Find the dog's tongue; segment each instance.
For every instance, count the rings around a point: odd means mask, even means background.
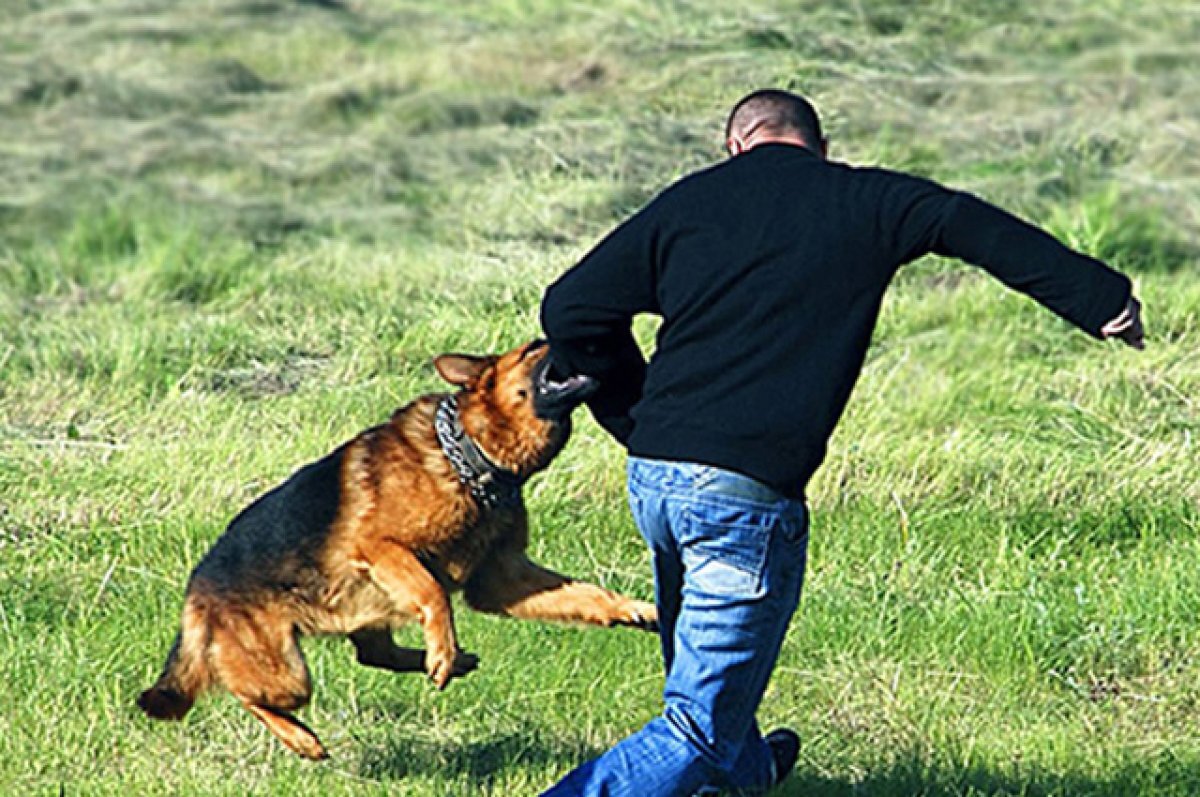
[[[572,375],[560,380],[553,379],[550,374],[549,356],[538,365],[533,376],[535,390],[534,397],[534,407],[537,414],[544,419],[556,420],[566,416],[583,401],[594,393],[598,386],[597,380],[592,377],[581,374]]]

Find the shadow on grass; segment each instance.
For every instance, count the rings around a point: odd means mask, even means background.
[[[1034,768],[1022,773],[1018,764],[1009,773],[983,767],[949,768],[912,756],[858,778],[830,777],[801,769],[767,797],[1137,797],[1189,797],[1200,793],[1200,760],[1178,756],[1168,751],[1148,760],[1128,764],[1107,775],[1095,776],[1083,773],[1058,773]],[[564,772],[601,754],[603,750],[568,740],[549,740],[538,735],[514,733],[488,740],[457,745],[438,740],[395,738],[385,748],[365,756],[359,774],[377,780],[400,780],[411,775],[439,775],[449,780],[463,778],[484,788],[502,771],[515,768],[558,769]]]
[[[886,769],[869,773],[860,779],[831,778],[812,773],[796,772],[782,787],[770,793],[770,797],[1131,797],[1139,795],[1159,797],[1183,797],[1200,794],[1200,761],[1182,759],[1166,752],[1158,758],[1125,766],[1106,776],[1095,776],[1079,773],[1060,773],[1038,770],[1028,772],[1002,773],[979,767],[960,770],[939,768],[917,760],[900,761]]]
[[[1000,772],[984,767],[946,768],[912,756],[859,778],[829,777],[799,770],[782,787],[770,793],[770,797],[1126,797],[1141,795],[1160,797],[1187,797],[1200,794],[1200,760],[1165,752],[1156,757],[1124,766],[1107,775],[1096,776],[1080,773],[1058,773],[1042,770]],[[458,745],[431,739],[395,738],[383,749],[367,755],[361,764],[361,775],[380,780],[399,780],[412,775],[440,775],[449,780],[463,778],[483,786],[504,770],[515,768],[554,768],[564,771],[602,754],[603,750],[568,740],[549,740],[537,734],[514,734]]]
[[[549,740],[534,734],[518,734],[514,733],[476,742],[456,744],[440,740],[404,738],[392,738],[385,748],[366,753],[360,766],[360,775],[381,780],[401,779],[408,776],[438,774],[450,781],[463,776],[473,782],[486,783],[504,769],[530,767],[539,768],[552,765],[565,770],[599,755],[602,750],[572,740]]]

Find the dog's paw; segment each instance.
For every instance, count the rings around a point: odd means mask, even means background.
[[[629,611],[627,616],[617,621],[618,625],[627,626],[650,632],[658,632],[659,628],[657,610],[654,604],[641,601],[631,601]]]
[[[452,677],[462,677],[472,672],[478,667],[479,661],[479,657],[475,654],[459,650],[455,658],[452,673]]]
[[[436,688],[440,690],[444,689],[454,674],[454,667],[457,656],[455,651],[451,650],[439,651],[428,650],[425,656],[425,668],[429,677],[433,682]]]
[[[312,761],[321,761],[326,760],[330,757],[328,752],[317,738],[314,736],[309,739],[296,739],[293,748],[298,754]]]
[[[477,668],[480,659],[474,654],[459,650],[450,653],[426,653],[426,671],[436,687],[440,690],[444,689],[452,678],[465,676]]]

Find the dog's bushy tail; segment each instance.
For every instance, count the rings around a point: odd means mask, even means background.
[[[201,692],[208,687],[211,680],[205,652],[207,646],[208,630],[200,612],[189,606],[185,608],[182,627],[175,639],[159,679],[154,685],[140,694],[136,703],[148,717],[164,720],[180,720],[186,715]]]

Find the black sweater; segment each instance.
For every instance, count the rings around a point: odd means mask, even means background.
[[[796,145],[766,144],[676,182],[612,233],[546,291],[541,321],[550,341],[556,372],[593,374],[602,387],[588,404],[599,423],[638,456],[706,463],[743,473],[798,497],[824,457],[826,445],[859,374],[886,287],[899,266],[929,252],[956,257],[983,268],[1092,335],[1121,312],[1131,293],[1130,280],[1095,260],[1067,249],[1052,237],[976,197],[896,172],[831,163]],[[642,312],[662,315],[656,348],[648,368],[631,334],[631,318]]]

